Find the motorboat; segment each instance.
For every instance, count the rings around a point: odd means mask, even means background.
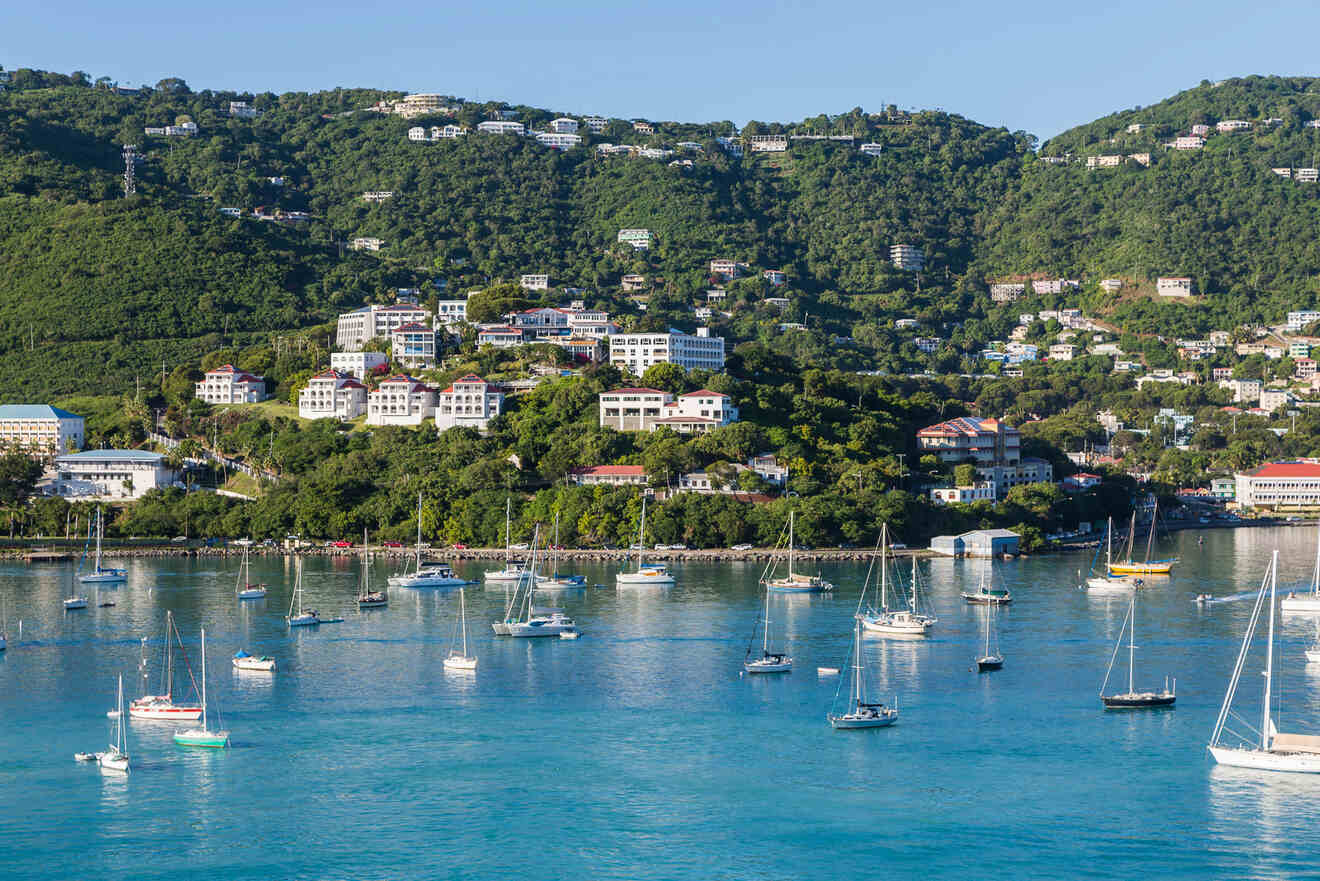
[[[268,656],[259,656],[251,655],[240,649],[232,658],[232,664],[235,669],[247,671],[274,672],[277,666],[275,658]]]
[[[450,589],[464,586],[470,582],[456,576],[451,566],[447,564],[437,563],[429,563],[423,565],[421,569],[409,577],[392,586],[413,589]]]

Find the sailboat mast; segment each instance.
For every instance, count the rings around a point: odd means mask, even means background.
[[[176,632],[172,620],[172,611],[167,613],[166,651],[167,657],[167,665],[166,696],[172,697],[172,644],[173,633]]]
[[[201,673],[202,677],[201,688],[201,692],[203,715],[203,730],[209,730],[207,711],[206,672],[205,628],[201,628]]]
[[[638,550],[638,568],[640,572],[642,566],[645,541],[646,500],[645,494],[642,495],[642,511],[639,531]]]
[[[1152,517],[1148,534],[1145,562],[1149,563],[1157,519],[1158,509],[1158,499],[1156,499],[1152,512]]]
[[[1109,574],[1109,567],[1112,563],[1112,541],[1113,533],[1112,516],[1110,516],[1107,523],[1106,542],[1106,575]]]
[[[861,658],[861,620],[855,620],[854,647],[854,711],[858,710],[863,698],[863,692]]]
[[[1318,535],[1315,566],[1313,571],[1312,586],[1312,591],[1316,596],[1320,596],[1320,528],[1318,528]]]
[[[1270,596],[1267,653],[1267,665],[1265,673],[1265,679],[1261,734],[1261,751],[1269,750],[1270,734],[1270,709],[1274,639],[1275,600],[1276,594],[1278,550],[1274,549],[1270,577]]]
[[[1129,645],[1129,694],[1134,694],[1134,663],[1135,641],[1135,619],[1136,591],[1134,590],[1131,604],[1130,615],[1130,625],[1129,632],[1130,636]]]
[[[421,518],[422,512],[422,494],[419,490],[417,513],[416,546],[416,561],[417,571],[420,572],[421,566],[422,522]]]
[[[460,588],[460,609],[462,636],[463,656],[467,658],[467,638],[465,608],[465,592],[463,588]]]
[[[793,575],[794,553],[794,543],[795,511],[790,510],[789,538],[788,561],[788,576],[791,581]]]
[[[769,616],[770,592],[768,584],[765,595],[766,596],[764,620],[763,643],[763,657],[768,654],[768,638]]]
[[[882,525],[882,530],[880,554],[880,574],[881,600],[880,611],[883,612],[887,611],[887,568],[886,557],[887,535],[887,522]]]

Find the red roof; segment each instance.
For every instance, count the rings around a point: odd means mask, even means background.
[[[977,436],[983,432],[995,432],[1001,424],[999,420],[991,418],[979,419],[972,417],[959,417],[951,420],[924,428],[917,433],[918,437],[925,436]],[[1013,427],[1004,424],[1005,430],[1009,432],[1017,432]]]
[[[652,388],[638,387],[629,387],[612,390],[602,394],[620,394],[624,393],[635,394],[668,394],[662,390]]]
[[[725,398],[730,397],[722,393],[715,392],[705,388],[684,394],[679,397],[684,397],[711,396]]]
[[[232,374],[232,381],[236,383],[247,383],[264,382],[264,378],[256,377],[246,372],[238,370],[231,364],[226,364],[206,372],[208,376],[215,374]]]
[[[1070,476],[1076,480],[1084,480],[1088,479],[1093,480],[1099,480],[1101,479],[1100,475],[1083,472],[1079,472]]]
[[[645,476],[644,466],[636,465],[603,465],[590,467],[574,468],[571,473],[582,475],[609,476]]]
[[[1320,479],[1320,464],[1301,462],[1279,462],[1277,463],[1267,463],[1249,474],[1253,477],[1284,478],[1315,478]]]
[[[394,329],[391,333],[403,333],[428,332],[432,329],[418,322],[409,322]]]
[[[485,380],[474,374],[468,374],[454,381],[451,385],[442,391],[442,393],[449,394],[454,393],[454,389],[457,384],[482,384],[486,393],[500,393],[501,389],[497,386],[486,382]]]

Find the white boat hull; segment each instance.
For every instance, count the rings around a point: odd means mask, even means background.
[[[300,615],[292,616],[285,618],[289,627],[318,625],[321,621],[318,614],[302,614]]]
[[[1305,651],[1308,663],[1320,663],[1320,649],[1310,649]]]
[[[1136,585],[1128,579],[1120,579],[1101,577],[1087,578],[1086,585],[1087,593],[1100,594],[1128,594],[1136,589]]]
[[[519,583],[525,580],[529,577],[529,573],[523,570],[495,570],[484,573],[484,580],[488,583],[507,583],[514,584]]]
[[[510,623],[501,621],[499,622],[492,622],[493,632],[497,635],[507,636],[510,635]]]
[[[135,701],[130,704],[129,711],[130,718],[143,721],[192,721],[200,719],[202,715],[202,707],[178,706],[168,702],[147,698],[140,701]]]
[[[98,766],[102,772],[126,774],[129,772],[129,756],[118,752],[107,752],[98,754],[96,758]]]
[[[791,672],[792,668],[792,659],[785,659],[782,661],[753,661],[744,663],[744,669],[747,674],[761,674],[782,673]]]
[[[467,671],[475,671],[477,664],[477,658],[456,655],[444,658],[443,665],[445,669]]]
[[[1217,763],[1228,766],[1270,771],[1301,773],[1320,773],[1320,754],[1308,753],[1280,753],[1257,750],[1240,749],[1211,746],[1209,750]]]
[[[893,725],[898,720],[898,711],[893,709],[886,709],[875,714],[861,713],[849,713],[837,716],[828,717],[833,728],[842,730],[886,727]]]
[[[532,619],[528,622],[514,622],[509,624],[509,636],[525,638],[546,637],[559,636],[564,633],[576,631],[575,623],[571,621],[543,620]]]
[[[78,597],[76,598],[68,598],[63,601],[63,607],[67,610],[83,609],[87,608],[88,600],[86,597]]]
[[[97,584],[120,583],[126,582],[126,573],[121,570],[113,570],[96,573],[91,573],[79,576],[79,582],[85,584],[93,583]]]
[[[770,591],[784,593],[813,593],[828,592],[833,590],[832,583],[819,579],[780,579],[768,582],[767,587]]]
[[[261,658],[249,657],[247,658],[236,658],[232,659],[233,667],[239,670],[266,672],[274,672],[276,669],[276,660],[269,658]]]
[[[242,600],[251,599],[258,599],[266,597],[268,591],[264,588],[252,588],[242,590],[237,593],[237,597]]]
[[[891,615],[865,615],[860,618],[864,630],[871,633],[889,636],[908,637],[926,637],[934,621],[921,617],[906,615]]]
[[[469,583],[462,579],[449,577],[432,577],[422,576],[409,578],[398,584],[391,584],[391,586],[414,589],[449,589],[464,586]]]
[[[1280,607],[1283,614],[1295,614],[1320,615],[1320,595],[1311,593],[1292,595],[1284,598],[1280,603]]]
[[[676,581],[672,575],[664,574],[649,575],[644,573],[617,573],[616,578],[616,585],[623,587],[650,586],[665,587],[675,585]]]

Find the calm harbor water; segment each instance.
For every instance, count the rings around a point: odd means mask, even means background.
[[[1016,601],[998,613],[1003,672],[973,674],[983,610],[962,604],[958,591],[976,583],[980,562],[922,561],[927,597],[941,621],[924,641],[866,640],[873,692],[900,705],[902,717],[893,729],[835,733],[824,720],[839,681],[817,676],[818,665],[844,667],[864,565],[825,565],[835,595],[775,597],[771,631],[796,659],[788,676],[741,678],[740,664],[761,604],[758,564],[679,564],[676,588],[615,591],[612,567],[582,566],[591,581],[612,585],[548,599],[575,616],[584,636],[577,641],[496,639],[488,623],[503,612],[504,590],[472,587],[467,597],[476,675],[444,672],[458,594],[393,590],[388,610],[356,611],[357,559],[309,559],[303,575],[307,604],[346,621],[289,632],[283,623],[293,577],[288,559],[255,560],[252,574],[272,587],[267,600],[239,604],[233,597],[235,561],[134,560],[111,608],[64,613],[70,566],[3,566],[0,581],[11,643],[0,657],[0,862],[6,878],[528,878],[655,879],[892,877],[1131,878],[1154,870],[1162,878],[1296,878],[1314,874],[1320,843],[1320,778],[1257,775],[1214,767],[1204,751],[1251,608],[1246,597],[1198,609],[1192,597],[1254,591],[1277,542],[1283,583],[1308,580],[1315,552],[1312,529],[1242,530],[1176,536],[1183,564],[1141,596],[1138,611],[1138,687],[1177,677],[1177,710],[1106,715],[1096,697],[1128,601],[1090,598],[1074,587],[1089,555],[1040,557],[993,564]],[[149,636],[155,673],[165,610],[173,610],[193,656],[200,626],[208,629],[210,689],[234,744],[227,752],[176,749],[167,726],[131,723],[132,775],[118,780],[72,760],[73,752],[104,748],[116,674],[135,697],[140,637]],[[1277,682],[1288,728],[1320,733],[1320,670],[1303,664],[1315,625],[1290,618],[1283,626]],[[237,673],[228,658],[239,647],[278,658],[277,674]],[[1259,713],[1258,675],[1243,676],[1247,713]],[[460,566],[471,579],[497,563]]]

